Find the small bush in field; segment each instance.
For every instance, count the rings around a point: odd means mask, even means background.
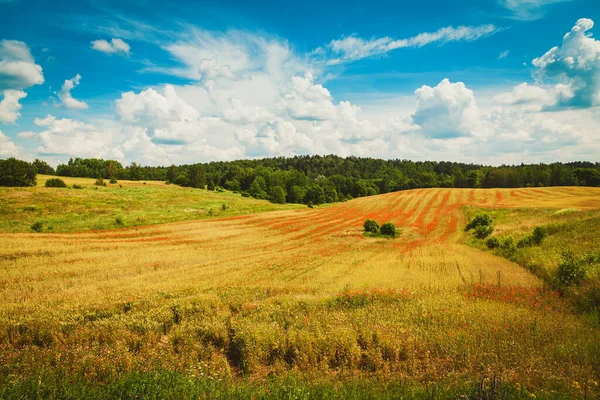
[[[584,262],[580,259],[570,250],[562,251],[561,259],[556,272],[556,278],[558,283],[566,286],[579,284],[585,279],[586,271]]]
[[[48,179],[45,183],[45,187],[51,187],[62,188],[66,188],[67,186],[65,182],[62,179],[58,178],[51,178],[53,179]]]
[[[227,204],[225,203],[223,203],[222,206],[222,210],[225,211],[229,208]]]
[[[37,221],[33,223],[30,228],[35,232],[41,232],[43,228],[43,224],[41,222]]]
[[[536,245],[540,245],[543,241],[548,235],[548,229],[542,226],[539,226],[535,228],[534,229],[531,235],[533,243]]]
[[[124,223],[121,217],[116,217],[115,222],[116,224],[121,226],[125,224]]]
[[[374,220],[370,219],[367,219],[364,223],[363,227],[364,227],[365,232],[376,233],[378,233],[380,229],[380,227],[378,223]]]
[[[394,224],[390,222],[389,222],[382,224],[380,228],[380,233],[383,235],[391,237],[397,237],[399,233]]]
[[[95,183],[96,186],[106,186],[106,183],[102,177],[101,177],[97,178],[97,179]]]
[[[490,215],[486,214],[478,214],[473,220],[468,223],[465,229],[467,231],[474,229],[481,226],[491,226],[493,225],[493,221]]]
[[[117,183],[117,179],[115,177],[111,177],[109,182],[111,183],[109,184],[115,184]]]
[[[82,189],[85,188],[81,185],[77,184],[73,184],[72,187],[74,189]]]
[[[492,234],[494,229],[492,225],[480,225],[475,228],[474,233],[475,237],[479,239],[484,239]]]
[[[500,245],[500,241],[497,236],[496,238],[494,235],[494,237],[490,237],[486,242],[486,246],[490,249],[494,249],[499,247]]]

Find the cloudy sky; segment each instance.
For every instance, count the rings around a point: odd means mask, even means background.
[[[185,1],[171,2],[143,0],[99,1],[0,0],[0,157],[41,158],[55,164],[76,157],[97,157],[159,165],[303,154],[332,154],[420,160],[448,160],[494,164],[583,160],[600,161],[600,40],[594,39],[594,20],[600,22],[600,1],[588,0],[340,1]]]

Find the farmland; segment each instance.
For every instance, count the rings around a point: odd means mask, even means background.
[[[311,398],[310,393],[333,397],[413,396],[452,397],[502,389],[512,397],[565,398],[599,396],[600,345],[598,324],[577,314],[570,304],[525,267],[472,244],[464,229],[468,216],[487,209],[496,219],[499,233],[518,233],[556,220],[564,229],[548,239],[551,253],[536,248],[537,264],[553,268],[560,246],[558,238],[576,230],[581,240],[566,241],[583,252],[597,248],[597,234],[590,229],[600,211],[600,188],[491,189],[418,189],[362,198],[314,209],[274,205],[225,193],[123,182],[123,188],[103,189],[3,189],[0,252],[0,396],[81,397],[110,393],[121,398],[140,393],[197,397],[209,391],[213,397],[270,397]],[[131,210],[121,207],[117,212],[126,221],[148,218],[118,229],[108,222],[99,225],[91,216],[77,224],[75,214],[61,215],[60,209],[87,190],[96,207],[106,209],[115,198],[122,204],[138,204]],[[394,222],[402,234],[395,240],[362,237],[362,224],[366,218]],[[62,194],[47,198],[42,193],[36,203],[56,201],[61,207],[40,206],[35,218],[19,220],[31,197],[46,190]],[[232,214],[188,217],[184,208],[219,209],[226,196]],[[148,197],[181,190],[190,203],[175,205],[176,196],[152,206]],[[53,226],[53,232],[27,232],[33,219],[43,219]],[[114,221],[116,213],[109,212],[105,221]]]

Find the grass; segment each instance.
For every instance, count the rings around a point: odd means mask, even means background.
[[[492,392],[510,398],[592,398],[600,396],[600,329],[575,312],[572,305],[525,268],[489,252],[466,245],[464,205],[493,212],[500,232],[513,223],[526,233],[548,215],[534,206],[548,207],[550,197],[566,224],[579,214],[558,210],[576,207],[583,214],[596,212],[600,190],[555,188],[540,193],[531,189],[511,195],[511,191],[441,189],[416,190],[358,199],[324,208],[290,210],[106,231],[70,233],[3,233],[0,240],[0,397],[97,398],[309,398],[457,398],[490,398]],[[368,240],[361,235],[366,218],[393,222],[403,233],[395,240]],[[519,223],[509,214],[518,206],[539,216]],[[582,232],[591,249],[596,238]],[[552,233],[544,243],[550,243],[559,233]]]
[[[95,179],[61,177],[70,188],[45,188],[45,182],[54,177],[42,175],[38,175],[36,188],[0,188],[0,232],[27,232],[34,223],[42,224],[42,231],[61,232],[70,232],[109,229],[220,217],[227,217],[267,211],[301,208],[301,205],[277,205],[262,200],[248,199],[230,192],[217,193],[199,189],[185,188],[156,181],[120,181],[116,184],[109,184],[105,187],[95,186]],[[78,190],[78,185],[84,188]]]

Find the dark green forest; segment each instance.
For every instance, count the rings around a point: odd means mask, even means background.
[[[600,186],[600,163],[582,162],[539,164],[504,165],[498,167],[452,162],[417,162],[406,160],[388,160],[328,155],[324,156],[296,156],[185,165],[153,167],[133,163],[125,167],[117,161],[111,160],[74,158],[66,164],[59,164],[56,170],[40,159],[28,164],[39,173],[62,176],[138,180],[159,180],[183,186],[214,190],[226,189],[257,198],[279,203],[322,204],[407,189],[441,187],[474,188],[508,188],[554,186]],[[4,170],[14,169],[10,160],[0,160],[0,177],[5,175]]]

